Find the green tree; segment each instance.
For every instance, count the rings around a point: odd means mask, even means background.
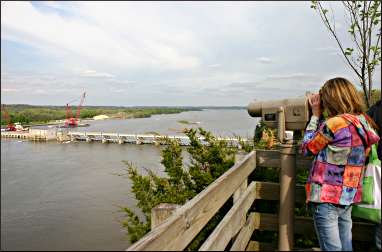
[[[344,46],[336,30],[334,15],[332,12],[332,17],[329,17],[329,10],[323,6],[323,1],[312,1],[311,8],[315,9],[318,13],[325,26],[334,38],[338,45],[342,54],[344,57],[348,66],[354,71],[360,82],[365,98],[366,104],[368,108],[371,106],[371,102],[373,81],[372,79],[376,66],[380,64],[381,60],[381,13],[380,6],[381,2],[377,0],[372,1],[342,1],[346,15],[347,20],[350,26],[348,32],[354,45]]]
[[[183,204],[192,198],[210,184],[217,178],[234,165],[236,149],[229,147],[226,142],[218,141],[211,133],[199,128],[198,130],[192,129],[187,130],[186,135],[190,138],[191,143],[187,150],[190,155],[191,163],[188,167],[183,167],[182,148],[177,141],[166,139],[168,144],[162,151],[162,163],[165,168],[166,177],[160,177],[150,170],[147,170],[147,175],[139,174],[137,170],[131,163],[127,162],[127,174],[132,182],[132,190],[138,202],[137,205],[141,210],[145,218],[144,220],[140,220],[137,214],[127,207],[121,209],[125,214],[126,219],[122,223],[128,232],[128,238],[132,243],[138,240],[145,234],[150,231],[151,221],[151,209],[161,203],[170,203]],[[214,228],[228,210],[230,202],[228,202],[212,219],[188,247],[189,250],[193,250],[199,247],[202,241],[207,238],[207,234]]]

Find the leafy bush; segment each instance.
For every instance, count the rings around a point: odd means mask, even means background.
[[[138,240],[145,234],[150,231],[151,221],[151,209],[161,203],[169,203],[182,204],[191,199],[200,192],[231,167],[234,166],[236,149],[228,147],[227,142],[219,141],[210,133],[200,128],[198,130],[192,129],[187,130],[186,135],[190,138],[191,143],[187,150],[190,155],[191,161],[189,167],[183,167],[182,149],[177,141],[167,139],[168,144],[162,151],[162,164],[165,168],[166,177],[160,177],[150,170],[147,170],[147,175],[139,174],[136,168],[130,163],[126,162],[127,166],[127,174],[132,182],[132,190],[138,202],[137,206],[142,210],[145,220],[139,220],[138,216],[130,208],[122,208],[126,218],[123,222],[123,226],[127,228],[129,241],[133,243]],[[207,237],[208,233],[215,227],[232,205],[232,202],[228,201],[210,221],[194,240],[192,241],[187,249],[195,251]],[[200,136],[204,137],[204,140],[199,140]]]

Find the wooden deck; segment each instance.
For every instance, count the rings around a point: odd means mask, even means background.
[[[280,155],[280,151],[276,150],[267,151],[257,150],[250,153],[195,197],[180,207],[175,207],[171,215],[161,223],[153,227],[151,231],[138,241],[129,247],[126,251],[157,250],[184,250],[188,245],[229,198],[233,198],[233,206],[199,249],[201,251],[221,251],[225,250],[236,251],[246,250],[251,251],[280,249],[275,245],[251,240],[252,234],[256,230],[279,231],[279,215],[273,214],[249,211],[258,200],[278,201],[280,197],[280,185],[276,183],[253,181],[248,181],[248,176],[259,167],[271,167],[278,168],[282,167]],[[316,236],[311,217],[294,216],[293,234],[302,234],[308,237]],[[353,241],[372,241],[374,232],[373,224],[355,222],[353,226]],[[301,203],[305,201],[304,185],[295,185],[295,202]],[[312,161],[297,154],[296,165],[298,169],[308,169]],[[316,247],[310,250],[317,250]]]

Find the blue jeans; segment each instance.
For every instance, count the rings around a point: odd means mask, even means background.
[[[310,202],[309,205],[312,212],[316,233],[318,237],[321,251],[352,251],[352,231],[351,206],[341,206],[329,203],[316,203]]]

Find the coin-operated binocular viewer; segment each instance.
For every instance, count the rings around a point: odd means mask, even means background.
[[[311,111],[307,97],[302,98],[286,99],[261,102],[251,102],[248,106],[248,112],[251,117],[261,117],[266,126],[273,128],[277,128],[278,132],[278,136],[280,156],[280,197],[279,220],[279,239],[278,243],[280,251],[288,251],[293,250],[294,237],[294,214],[295,192],[295,177],[296,163],[297,145],[292,136],[287,137],[286,132],[305,129],[306,125],[310,118]]]
[[[284,143],[289,139],[286,135],[285,131],[288,130],[288,131],[301,130],[305,129],[306,125],[310,118],[311,112],[307,98],[303,97],[304,98],[298,98],[278,100],[261,102],[251,102],[248,106],[248,112],[250,116],[255,117],[261,117],[266,126],[273,128],[277,128],[278,132],[278,139],[280,143]]]

